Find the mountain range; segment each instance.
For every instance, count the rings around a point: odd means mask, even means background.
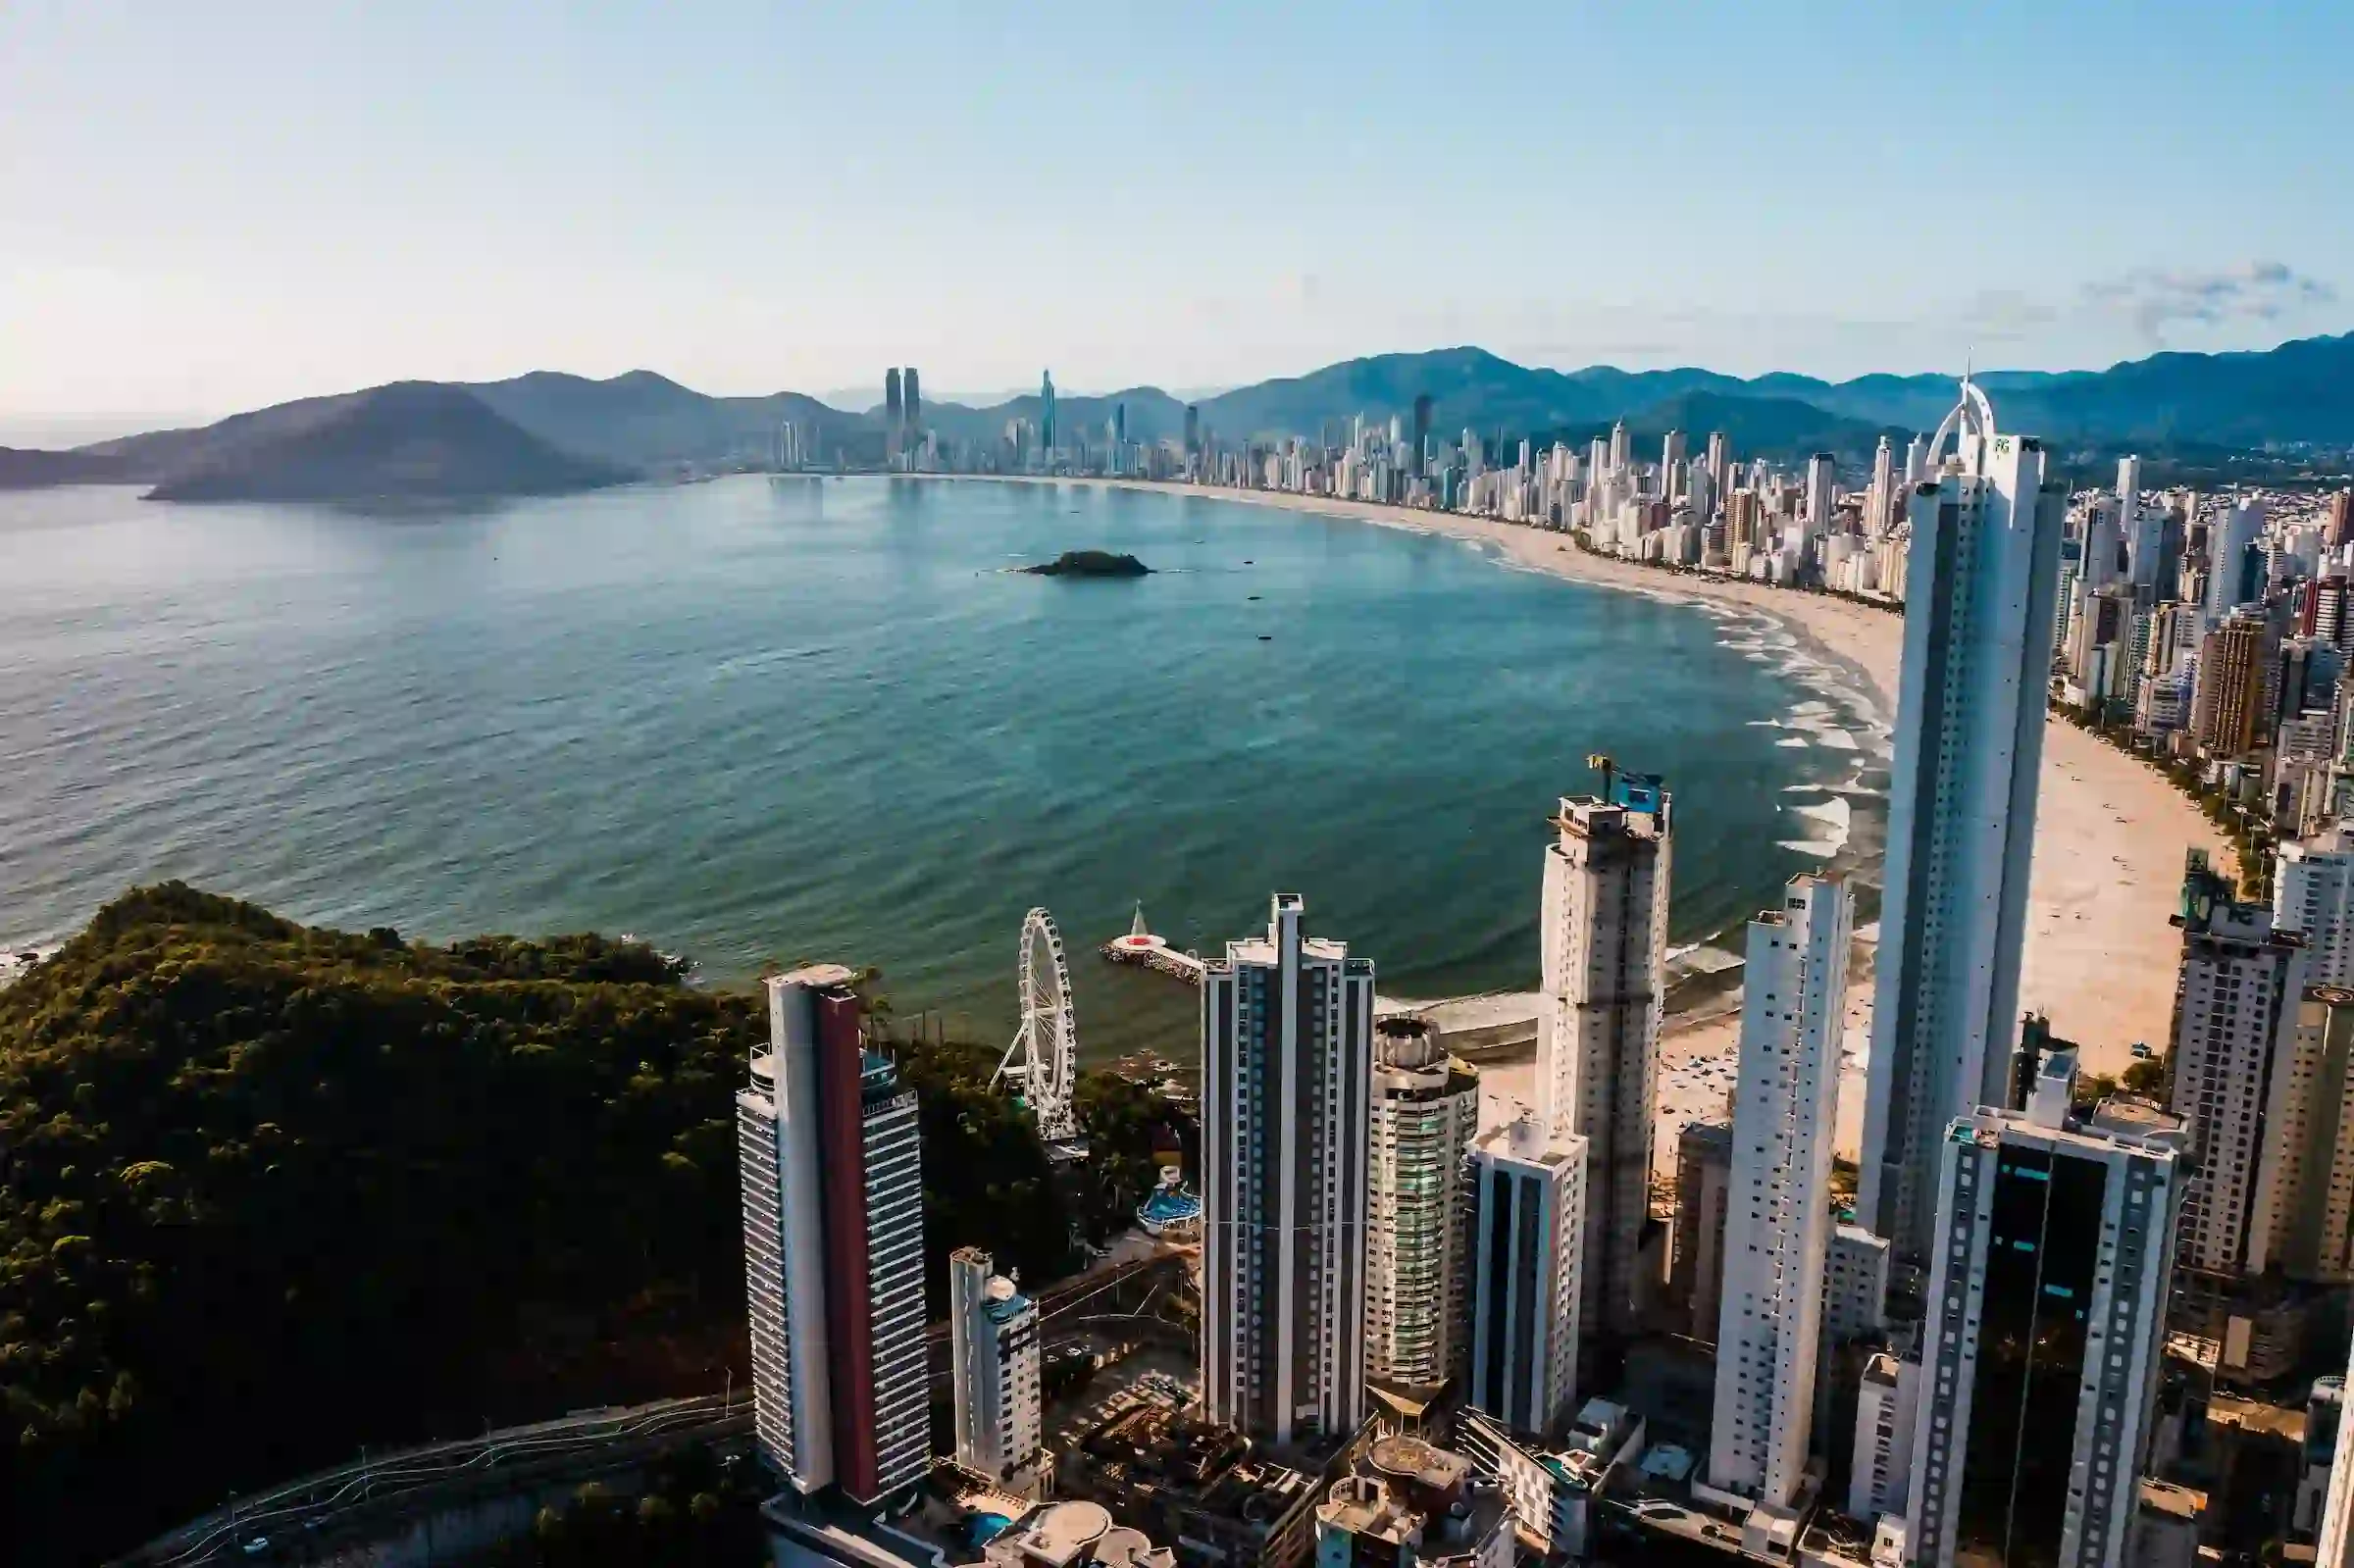
[[[273,406],[195,429],[158,431],[58,452],[0,449],[0,487],[101,481],[147,483],[160,499],[347,499],[560,492],[644,477],[764,463],[787,423],[825,463],[875,464],[885,449],[880,409],[844,410],[795,392],[715,398],[644,370],[599,380],[551,371],[476,383],[406,382]],[[1873,375],[1836,382],[1781,372],[1744,379],[1694,368],[1632,372],[1602,366],[1567,372],[1523,366],[1468,346],[1367,357],[1226,391],[1196,404],[1202,427],[1227,439],[1340,432],[1354,417],[1409,419],[1416,396],[1430,395],[1439,433],[1579,440],[1623,419],[1638,436],[1724,430],[1737,455],[1791,459],[1818,449],[1860,461],[1887,434],[1895,443],[1934,427],[1955,400],[1953,377]],[[2098,371],[1981,373],[2003,427],[2088,448],[2193,446],[2206,453],[2299,443],[2354,447],[2354,332],[2233,354],[2164,353]],[[1061,429],[1099,432],[1122,406],[1130,439],[1152,442],[1182,434],[1187,404],[1153,386],[1056,400]],[[1040,397],[1028,394],[987,407],[928,401],[925,424],[948,440],[996,442],[1013,420],[1041,421]]]

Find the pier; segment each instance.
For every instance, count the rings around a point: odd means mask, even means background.
[[[1149,931],[1139,903],[1130,933],[1103,944],[1100,951],[1104,958],[1115,963],[1139,964],[1198,987],[1203,983],[1204,963],[1198,955],[1173,949],[1166,939]]]

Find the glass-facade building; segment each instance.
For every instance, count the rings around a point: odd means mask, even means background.
[[[1988,1108],[1950,1124],[1943,1151],[1935,1261],[1922,1347],[1923,1383],[1915,1435],[1908,1537],[1921,1564],[2003,1564],[2010,1568],[2078,1568],[2122,1564],[2151,1429],[2182,1177],[2174,1132],[2127,1133],[2066,1117],[2064,1089],[2052,1109],[2018,1112]]]

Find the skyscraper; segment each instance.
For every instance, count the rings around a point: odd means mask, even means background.
[[[1670,1294],[1683,1306],[1685,1332],[1698,1340],[1713,1343],[1719,1327],[1721,1292],[1725,1264],[1723,1255],[1730,1205],[1732,1129],[1728,1123],[1691,1122],[1679,1132],[1675,1212],[1669,1279]]]
[[[1040,1319],[1036,1302],[1022,1294],[1012,1280],[996,1274],[988,1252],[965,1246],[952,1253],[949,1261],[954,1446],[956,1462],[996,1484],[1025,1487],[1041,1452]]]
[[[1911,494],[1904,646],[1858,1211],[1859,1223],[1889,1240],[1901,1257],[1926,1259],[1932,1231],[1937,1141],[1952,1119],[1982,1103],[2003,1103],[2008,1042],[2017,1008],[2066,495],[2043,484],[2044,453],[2035,439],[1997,433],[1991,407],[1980,389],[1965,382],[1963,399],[1931,439],[1927,461],[1936,464],[1951,434],[1956,455]]]
[[[921,438],[924,429],[918,370],[911,366],[903,369],[902,379],[904,406],[903,431],[907,441],[912,442]]]
[[[2249,550],[2263,531],[2264,512],[2258,503],[2228,505],[2211,524],[2206,607],[2210,622],[2221,622],[2247,597]]]
[[[1832,453],[1817,452],[1809,459],[1805,482],[1805,521],[1811,533],[1819,534],[1829,531],[1834,513],[1836,462]]]
[[[1656,781],[1605,773],[1608,798],[1562,798],[1544,865],[1541,922],[1542,984],[1538,1075],[1543,1113],[1552,1127],[1586,1139],[1588,1150],[1580,1322],[1586,1335],[1624,1335],[1636,1330],[1638,1252],[1646,1224],[1670,873],[1671,797]]]
[[[1715,493],[1720,497],[1729,492],[1731,481],[1731,463],[1727,433],[1716,430],[1708,436],[1706,451],[1706,462]]]
[[[1201,436],[1200,414],[1197,404],[1185,404],[1183,439],[1185,452],[1189,455],[1199,454],[1201,448]]]
[[[1580,1238],[1589,1149],[1585,1139],[1550,1127],[1540,1114],[1525,1110],[1512,1120],[1479,1137],[1465,1165],[1475,1228],[1469,1250],[1471,1300],[1469,1376],[1465,1396],[1469,1405],[1521,1434],[1551,1434],[1573,1411],[1580,1333]]]
[[[2181,1169],[2173,1137],[2160,1129],[2140,1134],[2071,1124],[2067,1111],[2076,1070],[2073,1051],[2047,1057],[2027,1111],[1983,1108],[1959,1120],[1930,1151],[1940,1166],[1935,1246],[1907,1507],[1908,1560],[1936,1568],[1975,1562],[2112,1568],[2121,1563],[2152,1435]]]
[[[1445,1051],[1436,1031],[1420,1019],[1400,1016],[1376,1023],[1370,1115],[1370,1175],[1365,1255],[1365,1373],[1371,1380],[1411,1387],[1437,1386],[1452,1377],[1461,1342],[1464,1222],[1460,1174],[1465,1150],[1479,1124],[1478,1073]]]
[[[1786,1510],[1794,1499],[1810,1450],[1831,1214],[1829,1190],[1853,899],[1843,881],[1801,875],[1790,880],[1780,909],[1764,912],[1749,924],[1734,1118],[1732,1165],[1709,1471],[1711,1485],[1751,1498],[1768,1510]]]
[[[2261,733],[2267,624],[2254,614],[2234,615],[2215,626],[2203,636],[2193,696],[2192,730],[2200,746],[2213,757],[2235,758],[2254,748]]]
[[[920,1161],[915,1094],[900,1087],[894,1063],[866,1047],[861,1002],[848,970],[827,964],[768,979],[770,1049],[751,1058],[749,1087],[737,1096],[757,1442],[763,1459],[804,1495],[834,1486],[854,1502],[868,1505],[922,1480],[929,1468]]]
[[[887,370],[885,384],[886,431],[895,439],[902,432],[905,425],[901,371],[896,366]]]
[[[1412,432],[1411,473],[1417,478],[1425,475],[1434,399],[1427,392],[1416,395],[1412,407]]]
[[[1681,477],[1680,471],[1686,461],[1687,445],[1684,432],[1679,430],[1671,430],[1663,436],[1660,483],[1660,494],[1671,498],[1677,494]]]
[[[1364,1258],[1374,970],[1370,960],[1349,958],[1345,944],[1306,936],[1298,895],[1277,894],[1265,936],[1228,942],[1224,958],[1206,962],[1203,976],[1202,1137],[1204,1211],[1202,1348],[1203,1400],[1210,1419],[1261,1440],[1284,1443],[1303,1431],[1352,1432],[1362,1417],[1364,1366]]]
[[[2202,852],[2193,851],[2175,922],[2184,933],[2171,1058],[2174,1110],[2185,1120],[2188,1152],[2199,1165],[2185,1204],[2181,1251],[2183,1268],[2229,1279],[2261,1270],[2261,1247],[2251,1257],[2258,1187],[2275,1080],[2290,1053],[2306,973],[2306,953],[2298,936],[2275,930],[2271,908],[2234,899],[2230,881],[2211,871]]]
[[[1868,521],[1868,531],[1877,534],[1883,531],[1891,525],[1895,494],[1894,456],[1889,437],[1882,434],[1875,451],[1868,498],[1870,515]]]
[[[1055,393],[1049,370],[1042,373],[1041,409],[1041,443],[1050,467],[1053,453],[1057,450],[1059,433],[1057,425]]]
[[[2354,825],[2338,823],[2308,838],[2281,843],[2277,854],[2274,907],[2274,929],[2301,935],[2310,957],[2307,984],[2354,987]]]
[[[2247,1263],[2250,1273],[2277,1269],[2285,1279],[2336,1286],[2354,1282],[2354,989],[2332,985],[2307,986],[2294,1003],[2293,1028],[2284,1059],[2275,1068],[2263,1117]]]
[[[2340,489],[2329,496],[2323,543],[2328,550],[2335,551],[2354,540],[2354,489]]]

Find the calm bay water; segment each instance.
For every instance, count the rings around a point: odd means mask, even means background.
[[[987,1039],[1011,1033],[1016,936],[1026,907],[1049,906],[1071,944],[1083,1042],[1091,1057],[1150,1044],[1190,1055],[1193,993],[1092,956],[1142,901],[1154,930],[1204,951],[1262,923],[1271,889],[1302,891],[1313,929],[1376,959],[1386,994],[1428,996],[1533,985],[1542,821],[1560,793],[1589,787],[1588,752],[1666,775],[1678,797],[1673,932],[1683,945],[1720,938],[1792,873],[1873,851],[1880,735],[1847,681],[1763,618],[1670,605],[1512,570],[1462,541],[1200,497],[983,483],[739,480],[397,520],[296,507],[168,507],[116,488],[0,495],[0,931],[10,947],[60,939],[128,884],[177,877],[315,922],[444,939],[478,932],[627,931],[695,957],[717,984],[806,957],[879,964],[899,1010],[947,1009]],[[1003,570],[1082,546],[1133,551],[1161,573],[1140,582],[1043,581]]]

